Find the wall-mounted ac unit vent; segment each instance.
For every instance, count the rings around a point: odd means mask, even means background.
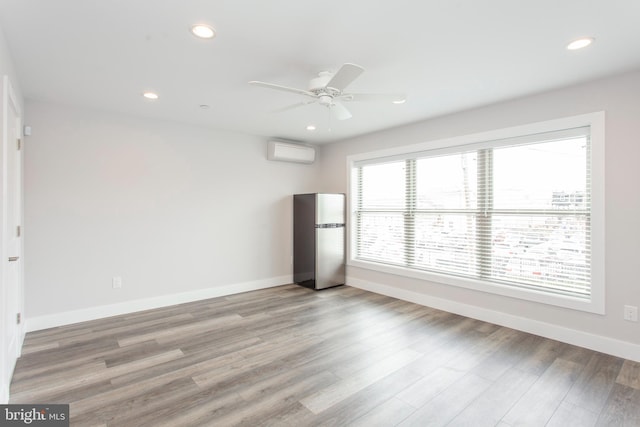
[[[311,164],[315,159],[315,148],[311,146],[299,143],[295,143],[275,140],[270,140],[268,143],[268,159],[271,160],[291,162]]]

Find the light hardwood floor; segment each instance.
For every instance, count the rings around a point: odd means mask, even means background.
[[[640,364],[529,334],[344,286],[316,292],[294,285],[289,285],[29,333],[11,385],[11,403],[70,403],[71,426],[258,426],[346,425],[351,426],[517,426],[640,426]]]

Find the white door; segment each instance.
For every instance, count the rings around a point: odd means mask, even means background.
[[[2,196],[3,210],[2,233],[3,259],[1,260],[3,267],[2,282],[3,310],[3,350],[2,371],[4,385],[7,387],[22,345],[22,274],[22,179],[21,120],[19,108],[6,75],[3,79],[2,103],[3,107],[2,117],[3,155],[2,163],[3,175]]]

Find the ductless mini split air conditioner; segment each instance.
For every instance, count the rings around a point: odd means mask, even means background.
[[[270,160],[301,163],[312,164],[315,159],[315,148],[306,144],[273,140],[268,140],[268,159]]]

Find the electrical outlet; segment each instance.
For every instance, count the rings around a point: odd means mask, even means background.
[[[624,319],[629,321],[636,322],[638,321],[638,308],[635,306],[624,305]]]
[[[113,289],[117,289],[122,287],[122,277],[118,276],[114,276],[116,277],[113,277],[112,282]]]

